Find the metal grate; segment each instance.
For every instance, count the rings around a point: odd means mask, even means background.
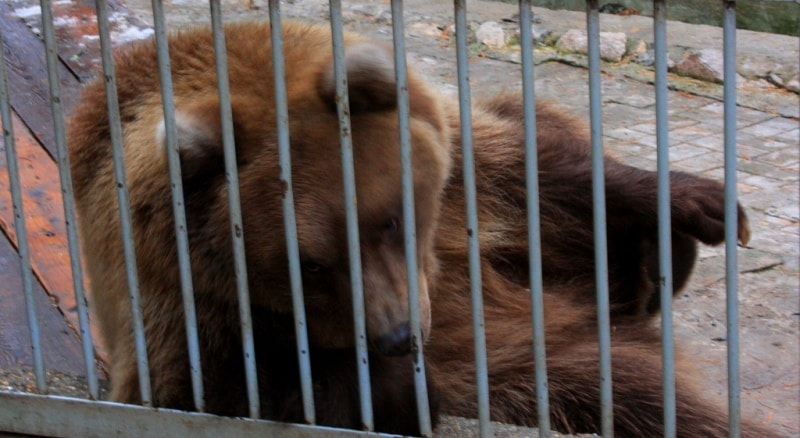
[[[230,220],[249,404],[250,419],[221,418],[206,414],[192,279],[166,29],[162,0],[153,0],[154,19],[173,203],[194,402],[195,413],[146,408],[152,401],[142,316],[122,142],[122,131],[105,2],[97,2],[97,14],[120,211],[143,408],[99,401],[99,391],[75,227],[75,213],[54,47],[52,10],[49,0],[41,0],[53,119],[70,246],[74,283],[91,401],[46,395],[0,392],[0,428],[20,433],[81,436],[115,434],[130,436],[157,434],[253,435],[278,432],[297,436],[358,435],[362,433],[313,426],[286,425],[258,419],[260,407],[245,254],[227,63],[220,0],[210,0],[224,147],[225,175],[230,203]],[[601,350],[602,436],[613,436],[613,425],[609,306],[604,193],[598,0],[587,1],[594,214],[596,246],[598,325]],[[356,349],[362,421],[366,432],[373,430],[369,367],[356,205],[356,199],[340,1],[330,1],[337,103],[344,174],[347,235],[351,270]],[[659,184],[658,193],[660,254],[662,319],[664,374],[664,412],[665,436],[675,436],[675,386],[671,312],[672,288],[671,267],[666,62],[666,1],[655,1],[655,72]],[[456,41],[464,182],[466,197],[470,271],[481,436],[490,436],[488,371],[484,323],[473,154],[465,0],[455,0]],[[526,166],[528,194],[530,265],[539,428],[543,437],[550,432],[545,361],[536,145],[536,125],[530,1],[519,1],[525,112]],[[315,424],[314,405],[291,175],[289,123],[282,42],[280,1],[270,0],[276,112],[281,178],[287,184],[283,204],[305,422]],[[737,329],[736,98],[735,80],[725,80],[725,172],[728,315],[730,436],[739,436],[738,336]],[[410,309],[418,309],[417,273],[412,164],[402,2],[391,1],[403,176],[403,217]],[[16,221],[38,390],[40,394],[48,393],[32,289],[32,277],[15,151],[6,74],[5,60],[0,65],[0,105]],[[432,435],[422,343],[414,348],[416,394],[422,435]],[[725,78],[735,77],[735,2],[725,2]],[[418,312],[411,311],[411,339],[422,339]]]

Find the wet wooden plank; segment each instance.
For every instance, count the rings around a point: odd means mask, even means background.
[[[3,55],[6,59],[11,105],[27,126],[41,142],[51,156],[55,157],[55,136],[53,130],[44,44],[23,20],[30,9],[25,9],[12,2],[0,2],[0,28],[3,34]],[[72,107],[77,99],[80,82],[67,68],[59,63],[59,75],[61,86],[61,103],[66,108]]]
[[[96,5],[94,0],[73,0],[54,3],[54,24],[59,56],[66,65],[84,82],[89,79],[98,75],[101,70],[100,49],[96,18]],[[148,37],[153,34],[152,29],[146,24],[132,15],[124,6],[114,0],[106,0],[109,17],[109,27],[112,44],[116,45]],[[37,3],[39,0],[25,0]]]
[[[28,322],[23,291],[20,261],[15,248],[4,235],[0,235],[0,301],[0,365],[0,369],[33,369],[33,360]],[[34,294],[44,361],[46,369],[78,376],[85,376],[86,372],[80,344],[72,331],[67,325],[58,309],[44,291],[40,283],[34,278]]]
[[[28,232],[32,266],[37,277],[60,310],[67,323],[77,336],[78,319],[69,254],[58,169],[52,159],[25,127],[20,119],[15,115],[13,119],[15,137],[23,194],[23,202]],[[13,209],[4,150],[0,155],[0,228],[16,247],[16,232],[14,228]],[[92,336],[97,336],[95,327]]]
[[[30,239],[33,269],[44,286],[45,290],[57,304],[68,324],[73,330],[79,326],[73,288],[57,167],[53,161],[55,146],[44,46],[39,32],[42,27],[41,12],[38,0],[22,0],[12,3],[0,1],[0,27],[3,33],[3,52],[8,68],[11,103],[16,115],[14,123],[24,189],[23,196]],[[61,82],[62,104],[66,114],[77,103],[81,82],[93,77],[99,70],[100,58],[94,0],[53,1],[55,33],[59,58],[59,75]],[[142,22],[131,16],[123,6],[112,0],[109,4],[111,37],[115,44],[148,36],[152,31]],[[5,155],[0,158],[0,226],[16,245]],[[97,340],[97,329],[92,327],[93,335]]]
[[[100,51],[96,13],[96,2],[92,0],[63,0],[51,3],[52,9],[55,41],[58,55],[61,61],[83,82],[97,76],[101,70]],[[153,32],[146,24],[132,15],[124,6],[113,0],[106,0],[110,35],[114,45],[151,36]],[[43,29],[39,0],[17,0],[14,4],[14,15],[21,19],[29,29]]]

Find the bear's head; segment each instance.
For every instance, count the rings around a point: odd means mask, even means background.
[[[345,199],[333,64],[329,40],[315,41],[316,31],[296,45],[288,33],[285,50],[291,160],[291,183],[296,211],[297,235],[310,344],[330,348],[354,346],[353,317],[345,203],[356,203],[369,347],[387,356],[410,352],[408,292],[401,180],[401,160],[393,53],[372,43],[349,40],[345,50],[349,93],[351,126],[357,199]],[[250,295],[255,319],[264,319],[265,315],[292,315],[292,299],[282,203],[288,186],[280,177],[277,124],[271,66],[262,64],[256,74],[240,66],[230,69],[233,119]],[[236,299],[219,99],[215,94],[176,95],[176,130],[181,161],[196,294],[217,294],[226,299]],[[413,168],[420,317],[425,337],[431,332],[429,285],[438,268],[433,246],[441,197],[450,166],[448,127],[438,97],[412,72],[409,77],[410,127]],[[166,164],[164,120],[156,128],[162,161]]]

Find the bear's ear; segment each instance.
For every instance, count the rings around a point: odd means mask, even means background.
[[[354,114],[361,112],[386,110],[395,108],[397,95],[393,55],[387,48],[371,43],[355,43],[345,47],[345,54],[350,112]],[[318,88],[320,95],[325,102],[335,109],[336,105],[336,88],[333,60],[321,76]]]
[[[218,99],[213,98],[184,107],[176,108],[175,113],[178,146],[181,162],[182,180],[187,181],[205,174],[216,173],[224,169],[223,158],[223,150]],[[159,123],[156,132],[156,141],[160,152],[167,160],[167,143],[165,122],[163,118]]]

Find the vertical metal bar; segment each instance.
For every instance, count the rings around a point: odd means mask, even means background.
[[[247,363],[255,359],[248,281],[238,175],[238,169],[234,139],[232,110],[224,27],[221,12],[220,0],[210,0],[210,6],[215,55],[215,61],[218,84],[224,157],[229,199],[230,222],[237,290],[245,356],[247,370],[254,368],[255,362]],[[310,423],[314,422],[313,396],[310,391],[310,370],[306,332],[297,335],[299,360],[303,385],[303,393],[305,420]],[[252,388],[258,388],[257,377],[248,375],[248,395],[250,400],[259,398]],[[250,404],[250,415],[257,419],[257,407]]]
[[[298,339],[299,354],[307,356],[308,346],[305,310],[303,296],[296,219],[292,184],[288,108],[285,75],[285,64],[283,54],[283,40],[279,0],[269,0],[269,7],[274,81],[280,169],[280,179],[284,188],[282,203],[289,264],[296,335]],[[307,400],[304,394],[304,405],[306,420],[310,423],[314,422],[313,404],[305,406],[309,403],[313,403],[313,397]],[[303,382],[311,382],[310,366],[301,376]],[[308,367],[307,362],[304,366]]]
[[[233,122],[233,110],[231,106],[230,82],[228,76],[228,61],[220,0],[210,0],[211,14],[211,27],[214,37],[214,63],[216,68],[219,99],[219,105],[222,134],[222,144],[225,162],[225,179],[228,186],[228,206],[231,224],[231,241],[233,245],[233,261],[236,278],[236,295],[240,301],[239,310],[242,317],[242,338],[246,357],[254,358],[255,347],[248,347],[252,342],[252,319],[249,302],[250,292],[247,280],[247,260],[245,256],[244,234],[242,222],[242,207],[239,195],[239,171],[236,159],[236,147],[234,143]],[[253,384],[258,387],[257,377],[248,377],[248,399],[253,401],[254,397],[251,387]],[[306,367],[304,371],[308,372],[308,345],[307,340],[303,350]],[[250,416],[255,417],[255,413],[261,409],[250,405]],[[298,333],[298,342],[306,338],[304,330],[302,336]],[[312,416],[309,422],[313,422],[313,403],[311,407]],[[304,363],[301,357],[301,372]]]
[[[520,5],[520,34],[522,58],[523,94],[525,137],[528,224],[529,266],[531,289],[533,333],[534,362],[536,381],[537,412],[540,437],[544,438],[550,436],[549,401],[546,359],[544,321],[540,223],[537,141],[535,102],[533,54],[533,38],[531,28],[531,7],[530,0],[521,0]]]
[[[724,110],[725,218],[726,268],[726,313],[727,347],[729,419],[729,437],[737,438],[741,435],[740,414],[739,347],[738,316],[738,266],[737,251],[738,229],[737,202],[737,164],[736,160],[737,148],[736,126],[736,6],[735,1],[726,1],[723,22],[724,68]]]
[[[598,330],[600,353],[600,381],[602,436],[606,438],[613,437],[613,418],[610,337],[610,327],[607,248],[605,190],[602,133],[600,63],[599,40],[599,23],[598,0],[587,0],[587,19],[590,101],[590,117],[592,152],[593,208],[594,225],[597,299],[598,311]]]
[[[234,139],[232,110],[225,36],[221,12],[220,0],[210,0],[210,8],[215,56],[215,65],[218,82],[218,92],[220,107],[221,127],[226,177],[228,189],[231,237],[232,241],[234,262],[234,270],[236,278],[237,295],[240,305],[241,328],[243,335],[243,347],[247,358],[248,345],[254,344],[252,340],[248,341],[252,336],[252,316],[250,311],[248,282],[241,208],[239,187],[238,172]],[[250,388],[251,383],[248,376],[248,397],[253,398]],[[254,407],[250,406],[250,415],[254,416]],[[254,357],[254,347],[251,347],[250,357]]]
[[[426,381],[419,309],[419,282],[416,248],[416,234],[413,177],[409,120],[409,103],[408,84],[404,34],[404,26],[402,0],[392,0],[391,5],[393,35],[398,101],[399,135],[400,139],[402,174],[404,234],[405,253],[407,268],[407,281],[413,358],[415,365],[415,384],[420,430],[422,436],[432,436],[432,430]]]
[[[369,431],[374,430],[369,368],[362,275],[357,209],[357,199],[353,159],[353,149],[350,125],[347,74],[345,62],[345,51],[343,38],[341,4],[341,0],[330,0],[330,8],[337,107],[342,155],[342,164],[348,247],[355,337],[362,419],[362,427]]]
[[[93,347],[88,315],[88,307],[84,287],[79,245],[77,234],[73,187],[66,141],[65,126],[61,100],[60,82],[58,76],[58,62],[53,27],[53,14],[50,0],[40,0],[41,8],[50,94],[51,112],[53,119],[57,154],[56,159],[59,172],[69,250],[74,292],[76,300],[83,353],[87,372],[87,380],[90,398],[95,399],[99,398],[99,388]]]
[[[190,367],[195,406],[198,411],[204,411],[202,379],[193,287],[184,201],[177,130],[175,119],[175,111],[167,35],[162,0],[152,0],[155,35],[158,56],[159,76],[161,85],[166,139],[166,145],[173,204],[173,209],[179,266]]]
[[[43,358],[35,303],[33,295],[33,277],[31,265],[27,231],[25,220],[16,150],[13,133],[13,125],[8,90],[7,70],[4,56],[0,52],[0,112],[2,116],[3,131],[6,159],[9,175],[14,215],[14,226],[17,236],[17,247],[20,261],[26,307],[37,388],[40,393],[45,393],[47,389],[47,384]],[[2,48],[2,33],[0,33],[0,48]]]
[[[482,283],[479,240],[479,227],[477,211],[474,153],[471,118],[471,105],[467,43],[466,6],[465,0],[455,0],[456,47],[458,68],[458,82],[464,185],[467,220],[467,235],[469,251],[469,264],[476,373],[478,400],[478,415],[480,423],[480,436],[485,438],[491,436],[488,371],[485,331],[484,307],[482,296]]]
[[[676,437],[676,423],[674,353],[672,315],[672,294],[673,288],[672,267],[670,196],[668,122],[666,19],[666,0],[654,0],[655,77],[658,190],[657,194],[658,206],[658,229],[660,284],[662,355],[663,368],[662,373],[664,396],[663,400],[664,436],[670,438]]]
[[[124,161],[123,140],[114,64],[109,34],[107,6],[105,2],[100,1],[96,3],[98,30],[101,49],[101,57],[104,75],[103,79],[107,98],[107,105],[109,121],[109,131],[111,140],[115,177],[120,215],[120,221],[129,297],[131,304],[131,315],[133,326],[141,399],[144,406],[151,406],[151,389],[149,367],[141,309],[141,300],[139,288],[138,271],[134,246],[127,178]]]

